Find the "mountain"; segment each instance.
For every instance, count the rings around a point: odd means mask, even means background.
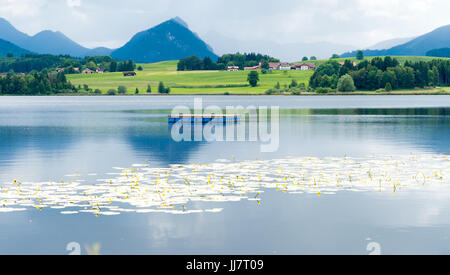
[[[450,48],[442,48],[440,49],[436,49],[428,51],[426,55],[428,56],[435,57],[441,57],[450,58]]]
[[[17,46],[8,41],[1,39],[0,40],[0,57],[4,57],[8,55],[7,54],[11,53],[12,54],[15,56],[20,56],[24,54],[28,53],[30,52]]]
[[[31,37],[27,40],[26,47],[31,50],[38,53],[44,54],[48,54],[59,55],[68,54],[72,56],[79,57],[84,56],[88,49],[79,45],[60,32],[56,32],[45,30]]]
[[[85,56],[107,56],[111,55],[111,54],[113,50],[105,47],[100,47],[96,48],[89,50],[85,53]]]
[[[201,58],[210,57],[216,61],[217,55],[213,52],[212,48],[202,41],[198,35],[192,32],[184,21],[177,17],[160,24],[152,28],[137,34],[127,43],[122,47],[112,52],[111,56],[120,60],[132,59],[136,62],[142,63],[146,63],[181,59],[188,56],[196,55]]]
[[[247,52],[256,52],[269,55],[284,61],[299,61],[305,56],[309,57],[314,56],[320,59],[328,58],[332,56],[332,54],[356,49],[355,47],[351,46],[334,43],[326,42],[296,43],[282,43],[266,40],[255,40],[247,41],[230,38],[216,32],[208,32],[205,36],[205,40],[212,46],[215,52],[221,55],[226,53]]]
[[[0,39],[2,39],[10,42],[14,44],[19,46],[23,46],[30,37],[26,34],[19,31],[12,25],[6,20],[2,18],[0,18]]]
[[[407,38],[398,38],[382,41],[374,45],[367,48],[369,50],[382,50],[389,49],[393,47],[407,43],[414,39],[416,37],[411,37]]]
[[[47,30],[41,32],[33,36],[30,36],[18,30],[6,20],[0,17],[0,39],[6,40],[20,47],[29,51],[41,54],[56,54],[54,55],[67,54],[76,57],[84,57],[86,53],[90,51],[90,50],[76,43],[60,32],[55,32]]]
[[[391,48],[386,50],[368,50],[364,51],[365,56],[383,56],[387,55],[398,56],[425,56],[428,51],[435,49],[450,47],[450,24],[439,28],[431,32],[424,35],[418,37],[404,44],[397,46]],[[341,57],[352,57],[356,56],[356,52],[344,53]]]

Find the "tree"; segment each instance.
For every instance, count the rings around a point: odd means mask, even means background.
[[[298,82],[296,80],[292,80],[291,85],[290,83],[289,88],[294,88],[298,86]]]
[[[205,57],[202,62],[203,62],[203,66],[202,64],[203,70],[214,70],[216,69],[216,65],[212,60],[210,57]]]
[[[100,89],[95,89],[94,93],[97,94],[101,94],[102,93]]]
[[[359,60],[363,60],[364,58],[364,52],[362,50],[358,50],[356,55],[356,59]]]
[[[261,68],[267,70],[271,69],[270,68],[269,62],[267,62],[266,60],[262,62]]]
[[[110,64],[110,66],[109,71],[111,72],[115,72],[117,71],[118,63],[116,61],[112,61]]]
[[[86,66],[88,68],[92,70],[94,70],[98,67],[97,66],[93,61],[91,61],[87,63]]]
[[[337,54],[333,54],[331,58],[332,59],[336,59],[341,57]]]
[[[302,61],[308,61],[308,56],[307,58],[306,56],[302,58]]]
[[[252,71],[248,74],[248,78],[247,79],[249,83],[252,87],[256,87],[259,81],[259,73],[256,71]]]
[[[161,81],[160,83],[159,81],[158,92],[162,94],[163,93],[165,93],[165,87],[163,82]]]
[[[6,57],[10,58],[14,57],[14,54],[12,53],[7,53],[7,56]]]
[[[136,95],[139,94],[139,90],[140,89],[136,88],[135,93]]]
[[[355,91],[356,87],[355,87],[353,78],[350,75],[346,74],[339,79],[337,87],[338,91],[343,92],[348,92]]]
[[[119,86],[118,89],[118,93],[121,94],[126,94],[127,92],[127,88],[124,86]]]
[[[151,94],[152,92],[151,86],[152,85],[148,84],[147,89],[147,94]]]
[[[311,55],[310,60],[314,60],[312,61],[317,60],[317,57],[313,56],[312,56]]]
[[[199,58],[196,56],[190,56],[180,60],[177,65],[177,70],[180,71],[200,70],[202,70],[204,66],[203,61]]]
[[[435,66],[434,65],[431,71],[430,69],[428,73],[429,85],[432,86],[438,86],[439,84],[439,79],[440,77],[438,68]]]
[[[170,89],[168,86],[166,89],[163,82],[159,82],[158,91],[161,94],[169,94],[171,90]]]
[[[391,83],[388,82],[385,87],[385,91],[387,92],[391,92],[393,89]]]
[[[274,88],[278,90],[281,88],[280,82],[277,82],[277,83]]]
[[[138,66],[137,70],[139,71],[143,71],[143,67],[142,66]]]
[[[114,89],[110,89],[107,91],[107,95],[116,95],[117,91]]]

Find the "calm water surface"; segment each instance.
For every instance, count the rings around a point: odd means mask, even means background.
[[[188,142],[178,143],[172,140],[167,119],[167,111],[178,105],[193,106],[193,97],[183,96],[165,97],[0,97],[0,183],[8,184],[17,179],[23,182],[57,181],[77,172],[86,184],[94,184],[117,167],[130,167],[134,164],[148,164],[152,167],[166,168],[173,164],[213,163],[220,159],[239,161],[267,160],[306,157],[362,157],[373,154],[395,156],[415,154],[450,155],[450,96],[264,97],[241,97],[225,96],[203,97],[204,105],[233,106],[279,106],[282,110],[280,120],[280,149],[273,153],[261,153],[259,142]],[[79,242],[82,246],[100,243],[103,254],[347,254],[368,254],[366,247],[371,242],[378,242],[385,254],[410,253],[450,253],[450,192],[449,171],[444,171],[447,176],[440,188],[407,189],[397,192],[359,192],[345,191],[319,196],[315,194],[290,194],[268,190],[263,193],[261,206],[250,200],[215,203],[196,202],[188,206],[192,209],[221,208],[222,212],[179,215],[160,213],[137,214],[133,213],[96,217],[90,214],[62,215],[58,209],[29,209],[20,212],[0,213],[0,254],[67,254],[66,245],[71,242]]]

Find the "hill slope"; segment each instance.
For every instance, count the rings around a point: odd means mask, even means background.
[[[66,54],[77,57],[84,56],[89,49],[83,47],[76,43],[60,32],[55,32],[47,30],[43,31],[28,39],[26,44],[27,48],[35,52],[43,54],[51,54],[55,55]]]
[[[431,32],[416,38],[411,41],[401,45],[385,50],[368,50],[364,51],[365,56],[380,56],[391,55],[406,56],[404,55],[413,56],[425,56],[428,51],[441,48],[450,47],[450,24],[439,28]],[[352,57],[356,56],[356,52],[352,52],[350,53],[346,53],[340,56],[342,57]]]
[[[383,50],[392,48],[409,42],[415,38],[413,37],[409,37],[411,38],[399,38],[382,41],[372,46],[367,48],[367,50]]]
[[[189,56],[196,55],[202,58],[209,56],[216,61],[217,56],[210,47],[188,28],[186,23],[178,18],[174,18],[148,30],[138,33],[127,43],[122,47],[112,52],[111,56],[120,60],[132,59],[136,62],[147,63],[171,60],[177,60]]]
[[[2,39],[10,42],[21,47],[23,46],[30,37],[26,34],[21,32],[18,30],[11,24],[6,20],[2,18],[0,18],[0,39]]]
[[[30,52],[17,46],[8,41],[1,39],[0,40],[0,57],[4,57],[8,54],[10,53],[14,55],[15,56],[20,56],[24,54],[29,53]]]

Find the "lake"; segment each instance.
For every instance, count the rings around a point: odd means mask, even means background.
[[[261,153],[259,141],[214,142],[176,142],[172,137],[167,117],[173,107],[181,105],[194,106],[194,96],[169,96],[125,97],[0,97],[0,254],[69,254],[67,244],[79,243],[82,255],[87,253],[86,248],[98,243],[103,254],[369,254],[374,246],[384,254],[450,254],[450,112],[450,96],[334,96],[300,97],[202,96],[203,106],[276,106],[280,108],[279,147],[275,152]]]

